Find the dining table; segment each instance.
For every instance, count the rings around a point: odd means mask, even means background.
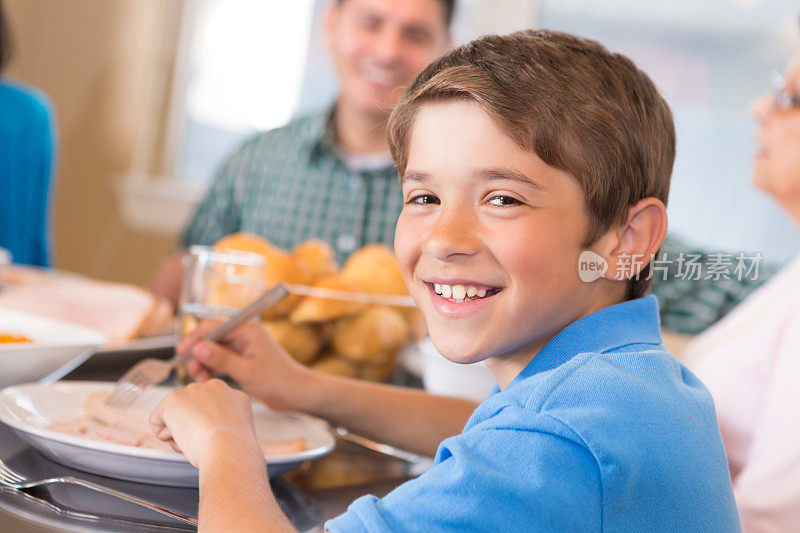
[[[294,471],[272,479],[271,487],[282,509],[300,532],[321,531],[325,521],[344,512],[352,501],[363,495],[370,494],[382,497],[417,473],[409,463],[371,450],[351,442],[337,441],[337,446],[330,455],[305,464]],[[42,488],[20,491],[0,486],[0,532],[19,533],[74,532],[178,532],[195,530],[192,526],[143,508],[79,486],[55,484]],[[0,457],[7,465],[32,479],[69,475],[122,491],[191,516],[197,516],[198,490],[193,488],[168,487],[115,479],[79,471],[52,461],[39,453],[22,440],[7,426],[0,424]],[[173,355],[173,347],[118,352],[115,356],[91,357],[61,379],[84,381],[115,381],[134,363],[146,356],[167,359]]]

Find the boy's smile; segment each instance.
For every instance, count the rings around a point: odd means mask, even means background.
[[[431,295],[433,304],[440,314],[453,317],[467,316],[483,306],[488,305],[493,297],[500,292],[503,288],[468,280],[433,278],[429,280],[423,280],[435,295]]]
[[[522,149],[496,125],[477,104],[467,101],[439,101],[424,104],[417,112],[410,137],[407,169],[403,176],[404,208],[398,221],[395,243],[397,257],[410,292],[426,316],[430,334],[438,350],[448,359],[465,364],[485,359],[503,387],[512,379],[550,338],[567,324],[602,307],[618,302],[604,289],[604,281],[584,283],[579,279],[578,260],[587,229],[583,195],[577,180],[565,172],[547,165],[533,153]]]

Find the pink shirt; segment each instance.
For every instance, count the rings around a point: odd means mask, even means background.
[[[683,362],[703,381],[713,396],[728,459],[743,530],[747,532],[800,531],[800,257],[798,257],[721,321],[697,337],[686,349]]]

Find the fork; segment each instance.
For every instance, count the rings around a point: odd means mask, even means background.
[[[173,358],[167,361],[151,358],[146,359],[137,363],[118,380],[114,388],[105,401],[107,405],[122,409],[126,409],[141,397],[146,389],[163,381],[168,378],[172,369],[186,358],[177,353]],[[221,325],[202,337],[202,340],[215,341],[232,331],[248,320],[284,299],[290,293],[285,283],[279,283]]]
[[[198,525],[197,519],[193,517],[167,508],[162,506],[119,491],[84,480],[70,476],[49,478],[33,481],[29,480],[23,475],[12,469],[0,459],[0,484],[20,491],[44,485],[59,483],[77,485],[102,493],[106,494],[153,511],[194,526]]]

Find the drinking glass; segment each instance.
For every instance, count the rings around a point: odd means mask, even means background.
[[[193,331],[203,319],[225,320],[245,307],[259,296],[265,288],[265,258],[260,254],[227,250],[220,250],[204,246],[192,246],[184,260],[185,272],[182,284],[179,302],[179,316],[178,341]],[[177,374],[180,382],[188,382],[188,375],[184,365],[179,365]]]

